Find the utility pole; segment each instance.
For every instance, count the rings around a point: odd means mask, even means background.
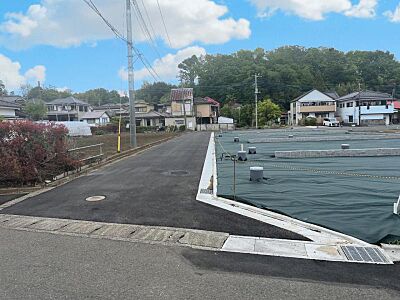
[[[134,76],[133,61],[133,46],[132,31],[131,8],[131,4],[130,0],[126,0],[126,13],[127,29],[127,33],[128,65],[128,77],[129,95],[130,117],[130,127],[129,125],[130,133],[130,139],[131,147],[135,148],[137,147],[136,132],[135,106]]]
[[[254,75],[255,81],[255,127],[258,128],[258,92],[259,94],[258,87],[258,78],[263,77],[256,74]]]

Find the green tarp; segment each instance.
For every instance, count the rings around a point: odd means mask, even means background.
[[[250,146],[257,146],[257,155],[248,155],[248,162],[236,162],[236,200],[282,213],[303,221],[319,225],[356,237],[371,243],[400,239],[400,216],[393,215],[393,203],[397,201],[400,193],[400,157],[369,157],[280,159],[273,158],[274,151],[340,149],[342,141],[266,143],[246,144],[247,139],[276,137],[291,134],[298,136],[315,136],[324,133],[324,131],[305,130],[301,131],[269,131],[257,131],[223,133],[221,138],[216,135],[216,146],[218,185],[218,196],[233,199],[233,162],[227,158],[220,159],[224,153],[236,154],[240,149],[240,144],[244,143],[245,150]],[[400,139],[378,140],[346,141],[352,149],[375,148],[400,148]],[[249,181],[249,170],[251,166],[263,166],[265,180],[261,183],[253,183]],[[324,134],[349,136],[344,131],[328,130]],[[233,143],[234,136],[240,137],[240,143]],[[367,134],[354,132],[350,135]]]

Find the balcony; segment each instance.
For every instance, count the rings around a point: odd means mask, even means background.
[[[300,106],[299,108],[299,112],[302,113],[323,113],[332,112],[336,112],[336,105],[334,104],[330,105],[324,105],[306,106]]]

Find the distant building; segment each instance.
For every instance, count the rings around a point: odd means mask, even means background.
[[[288,119],[289,125],[301,125],[307,117],[317,118],[317,124],[322,124],[324,118],[334,118],[337,109],[336,104],[337,92],[330,92],[324,93],[314,89],[297,98],[290,103],[290,110],[288,113]]]
[[[85,122],[92,126],[103,126],[108,124],[109,122],[110,124],[110,117],[106,111],[91,111],[93,112],[88,112],[83,115],[80,119],[81,122]]]
[[[166,118],[166,126],[180,126],[185,125],[189,129],[194,130],[196,125],[196,117],[194,109],[194,105],[193,88],[181,88],[177,89],[172,89],[170,98],[171,100],[171,115]]]
[[[387,125],[391,124],[395,111],[393,100],[393,97],[389,94],[371,91],[367,91],[355,92],[337,99],[337,116],[340,117],[341,121],[346,124],[365,125]]]
[[[152,110],[153,111],[145,112],[140,112],[135,114],[136,124],[136,126],[147,127],[164,127],[166,124],[166,117],[169,117],[169,114],[159,112]]]
[[[209,97],[204,97],[206,98],[195,98],[194,101],[196,116],[196,120],[197,124],[214,124],[218,123],[218,119],[220,110],[220,103],[213,99]]]
[[[68,98],[58,99],[54,100],[46,104],[48,109],[47,116],[49,121],[80,121],[83,115],[84,115],[88,112],[91,112],[92,110],[91,106],[87,103],[81,100],[77,99],[73,97],[66,97]]]
[[[0,97],[0,117],[4,119],[15,119],[19,118],[18,113],[20,112],[21,106],[18,104],[12,101],[8,101],[4,100],[4,97]]]

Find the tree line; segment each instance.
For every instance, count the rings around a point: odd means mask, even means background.
[[[369,89],[393,94],[394,89],[396,96],[400,96],[400,91],[395,89],[400,80],[400,64],[392,53],[380,51],[356,51],[344,52],[331,48],[307,48],[299,46],[286,46],[270,51],[259,48],[253,51],[243,50],[230,54],[207,55],[199,57],[193,56],[183,61],[179,66],[179,76],[182,86],[194,88],[196,96],[209,96],[223,103],[235,102],[242,104],[254,103],[254,74],[262,76],[257,80],[261,99],[271,99],[285,109],[289,108],[290,101],[313,88],[323,91],[336,91],[340,96],[360,89]]]

